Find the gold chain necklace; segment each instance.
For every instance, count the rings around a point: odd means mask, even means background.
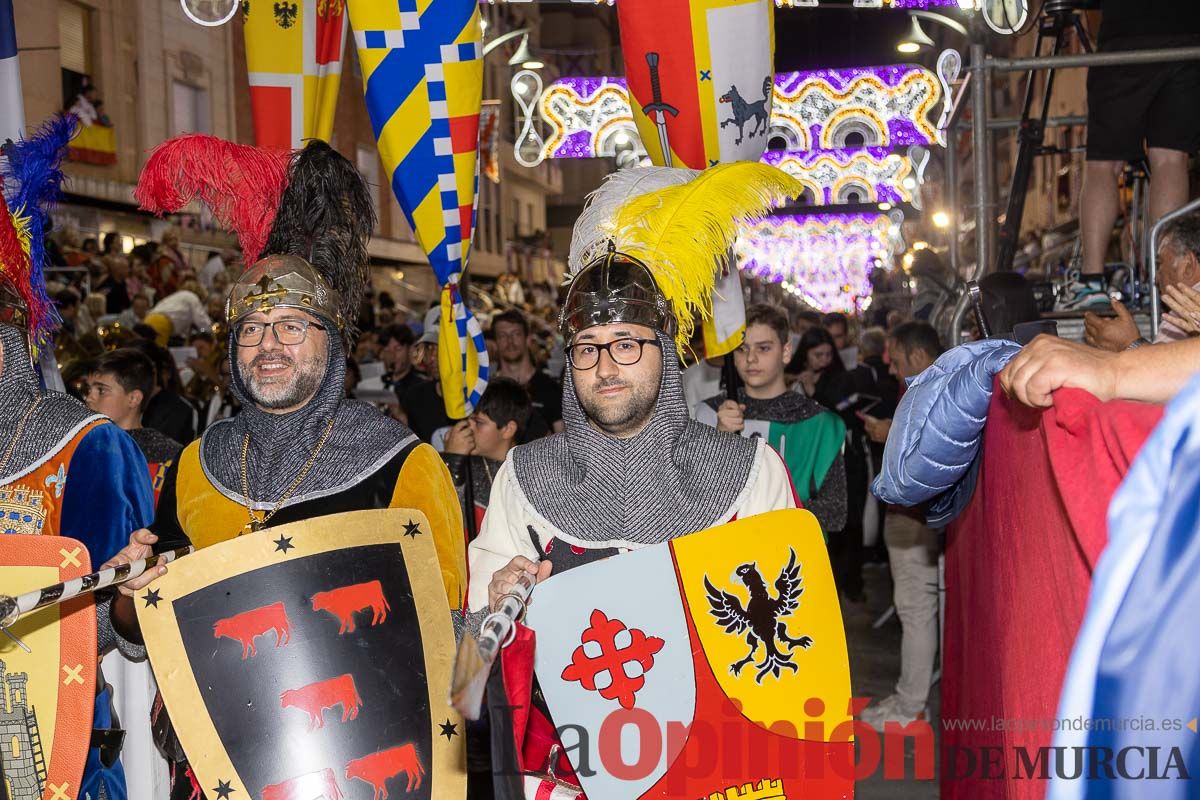
[[[18,423],[14,436],[3,456],[0,459],[0,477],[4,477],[4,472],[13,454],[18,443],[22,437],[25,427],[42,401],[45,395],[39,395],[22,416]]]
[[[314,450],[295,478],[274,506],[260,519],[256,519],[248,483],[248,452],[250,440],[250,432],[246,433],[243,440],[241,459],[241,479],[244,497],[246,498],[249,520],[239,535],[255,532],[263,529],[268,521],[279,511],[281,507],[292,495],[314,464],[322,450],[332,430],[335,419],[331,418]]]

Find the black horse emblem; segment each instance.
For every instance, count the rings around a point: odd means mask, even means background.
[[[295,23],[298,12],[298,8],[297,3],[279,2],[275,2],[273,6],[275,21],[281,28],[286,29],[292,27]]]
[[[741,96],[736,86],[731,85],[731,89],[719,98],[720,103],[732,105],[733,117],[722,121],[720,127],[724,128],[728,125],[738,125],[739,135],[734,144],[740,145],[747,134],[744,129],[747,123],[754,119],[755,127],[749,134],[752,138],[760,133],[765,135],[769,126],[769,114],[768,105],[771,98],[773,83],[771,76],[764,78],[763,89],[764,98],[751,104]]]
[[[740,634],[744,632],[750,651],[745,658],[730,665],[730,671],[736,676],[740,674],[741,669],[755,659],[760,643],[766,651],[762,662],[757,664],[756,682],[760,684],[768,672],[778,678],[784,668],[798,673],[798,668],[792,660],[792,653],[796,647],[808,649],[814,644],[812,638],[806,635],[796,638],[790,636],[784,618],[792,614],[799,607],[799,599],[804,590],[801,584],[800,568],[794,550],[790,550],[790,559],[774,583],[779,596],[772,599],[755,563],[743,564],[736,569],[736,574],[749,591],[749,600],[744,608],[739,598],[726,591],[718,590],[705,576],[705,585],[711,613],[728,634]],[[777,642],[787,646],[788,652],[784,653]]]

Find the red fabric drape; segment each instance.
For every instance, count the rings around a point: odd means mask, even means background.
[[[1132,460],[1163,413],[1160,406],[1120,401],[1102,403],[1084,391],[1057,391],[1053,408],[1037,412],[1007,398],[997,385],[985,431],[980,475],[971,504],[948,530],[945,565],[946,601],[942,687],[942,797],[947,799],[1042,798],[1046,781],[1013,778],[1018,746],[1029,748],[1030,755],[1051,743],[1053,730],[1034,721],[1054,719],[1071,649],[1085,610],[1092,570],[1107,540],[1106,515],[1109,502]],[[1006,779],[984,779],[978,756],[982,747],[1003,747]],[[976,754],[973,774],[954,780],[947,771],[968,772],[968,751]]]

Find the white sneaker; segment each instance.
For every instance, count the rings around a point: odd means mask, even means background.
[[[894,722],[903,727],[917,720],[924,720],[926,716],[924,708],[915,714],[904,713],[897,695],[892,695],[861,711],[859,718],[877,731],[884,732],[886,722]]]

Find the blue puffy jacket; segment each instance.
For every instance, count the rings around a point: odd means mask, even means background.
[[[952,521],[965,508],[973,493],[982,432],[991,400],[994,377],[1020,350],[1020,346],[1008,340],[983,340],[962,345],[943,354],[929,368],[911,380],[895,414],[885,449],[882,468],[872,487],[873,493],[883,501],[901,506],[914,506],[929,502],[927,521],[930,526],[941,527]]]

